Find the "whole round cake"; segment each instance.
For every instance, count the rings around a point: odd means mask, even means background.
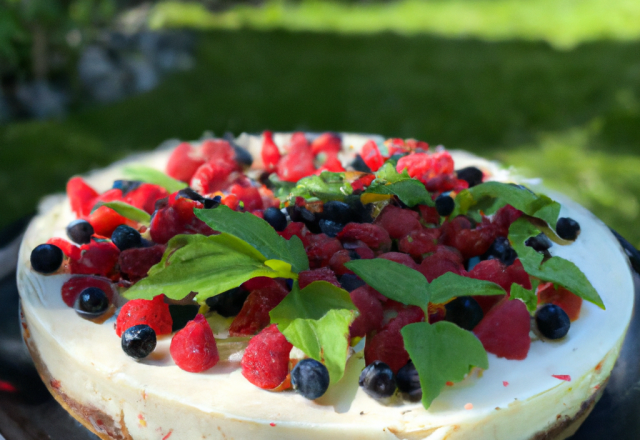
[[[18,274],[24,338],[42,378],[54,397],[80,422],[103,439],[432,439],[563,439],[574,433],[600,397],[616,360],[631,317],[634,288],[628,260],[609,229],[584,208],[558,194],[540,195],[537,185],[476,156],[415,141],[361,134],[267,133],[175,144],[69,181],[66,195],[47,198],[26,232],[20,251]]]

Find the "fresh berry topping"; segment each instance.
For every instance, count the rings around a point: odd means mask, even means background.
[[[108,300],[111,301],[113,294],[110,280],[106,278],[90,276],[74,276],[65,282],[62,287],[61,292],[62,299],[69,307],[73,307],[80,292],[88,288],[93,287],[100,289],[106,294]]]
[[[354,320],[350,326],[350,337],[362,337],[371,332],[380,328],[382,324],[384,315],[383,308],[374,290],[368,286],[362,286],[350,292],[350,298],[359,311],[359,316]]]
[[[78,244],[85,244],[89,243],[94,232],[92,225],[87,221],[82,219],[78,219],[73,221],[67,226],[66,231],[68,237],[74,242]]]
[[[212,367],[217,364],[219,360],[219,356],[215,339],[211,328],[202,314],[198,314],[195,318],[173,336],[170,346],[170,353],[177,366],[183,370],[190,372],[196,373],[204,371]]]
[[[474,298],[466,296],[461,296],[446,304],[446,313],[445,320],[453,323],[466,330],[472,331],[483,318],[483,312],[481,307]]]
[[[514,262],[517,257],[517,253],[515,251],[510,245],[509,240],[505,237],[497,237],[487,251],[482,257],[484,259],[496,259],[506,266],[510,266]]]
[[[153,246],[128,249],[120,253],[118,260],[120,271],[129,281],[135,282],[145,277],[152,266],[160,262],[164,253],[166,247],[163,245],[155,245]]]
[[[536,236],[528,238],[525,242],[525,245],[530,247],[537,251],[543,253],[552,247],[552,241],[543,233],[541,233]]]
[[[428,282],[430,282],[444,274],[450,272],[460,275],[464,275],[464,268],[462,264],[443,258],[437,253],[424,258],[417,270],[421,272],[424,275]]]
[[[450,215],[453,211],[455,207],[455,202],[451,196],[442,194],[436,198],[435,203],[436,208],[439,215],[445,217]]]
[[[322,220],[323,219],[332,221],[336,223],[345,224],[354,221],[357,217],[349,204],[339,201],[329,201],[323,204],[323,210],[321,216]]]
[[[177,146],[169,158],[166,169],[168,175],[178,180],[185,182],[189,182],[196,171],[205,161],[203,157],[188,143],[184,142]]]
[[[156,334],[161,335],[170,334],[172,330],[172,321],[168,304],[164,303],[163,295],[158,295],[153,300],[137,299],[127,302],[121,309],[116,321],[116,334],[120,337],[127,328],[140,324],[145,324],[153,328]]]
[[[278,209],[274,207],[270,207],[264,211],[263,216],[264,220],[268,222],[275,230],[280,232],[285,230],[287,226],[287,220],[285,214]]]
[[[354,170],[357,171],[367,173],[371,173],[372,171],[369,167],[365,162],[361,155],[358,154],[349,166]]]
[[[129,356],[137,360],[142,359],[150,355],[156,347],[157,340],[155,331],[148,325],[141,324],[130,327],[122,334],[121,341],[121,345],[124,352]]]
[[[351,292],[356,289],[360,287],[365,285],[365,282],[358,277],[357,275],[353,274],[346,273],[340,277],[340,283],[341,287],[349,292]]]
[[[568,332],[570,328],[570,319],[566,312],[560,307],[554,304],[546,304],[537,310],[535,317],[537,328],[541,335],[548,339],[552,339],[553,340],[563,338]]]
[[[344,224],[335,222],[330,220],[321,219],[318,223],[321,231],[323,233],[330,237],[335,237],[341,232],[344,227]]]
[[[289,372],[289,356],[293,345],[287,341],[284,335],[278,330],[277,325],[272,324],[251,339],[244,353],[241,363],[243,376],[251,383],[263,389],[274,389],[284,382]]]
[[[338,237],[342,242],[359,240],[363,242],[371,249],[376,252],[382,253],[387,252],[391,249],[392,241],[387,231],[381,227],[377,225],[366,223],[348,223],[338,235]]]
[[[89,215],[95,203],[96,198],[98,197],[98,193],[92,188],[80,177],[74,177],[69,180],[66,187],[66,191],[71,205],[71,211],[79,217],[84,217]]]
[[[326,281],[336,286],[336,287],[340,287],[340,283],[338,281],[334,272],[328,267],[323,267],[317,269],[302,271],[299,274],[299,287],[302,289],[310,284],[315,281]]]
[[[264,167],[267,171],[271,171],[275,169],[281,157],[281,155],[277,146],[273,140],[273,134],[269,131],[265,131],[263,134],[263,143],[261,152],[261,156],[263,161]]]
[[[467,182],[469,187],[470,188],[479,184],[482,183],[483,177],[483,172],[479,169],[475,167],[467,167],[456,171],[456,173],[458,178]]]
[[[81,317],[89,319],[98,317],[104,313],[109,308],[109,300],[105,292],[99,288],[95,287],[88,287],[81,292],[76,299],[74,306],[75,310]]]
[[[562,308],[567,314],[572,322],[578,319],[580,314],[581,306],[583,302],[582,298],[576,295],[570,291],[562,287],[558,286],[557,287],[552,283],[546,283],[539,286],[537,293],[539,298],[538,303],[543,304],[549,303],[554,304]]]
[[[505,299],[489,311],[478,325],[474,328],[473,333],[479,338],[487,352],[492,353],[499,357],[503,357],[510,360],[521,360],[526,358],[530,347],[530,315],[524,303],[519,300]]]
[[[387,231],[392,239],[400,239],[406,236],[413,231],[422,229],[422,226],[419,220],[419,214],[416,212],[408,209],[404,209],[391,205],[387,205],[378,216],[375,220],[374,224],[379,225]]]
[[[406,365],[399,370],[396,376],[397,387],[400,392],[405,393],[410,400],[419,400],[422,395],[421,384],[420,384],[418,372],[413,363],[410,360]]]
[[[368,395],[376,399],[383,399],[392,396],[395,392],[397,387],[395,378],[393,372],[389,366],[383,362],[379,361],[374,361],[363,369],[359,379],[359,384]]]
[[[562,217],[558,219],[556,226],[556,231],[559,237],[566,240],[575,240],[579,234],[581,229],[579,223],[571,218],[567,217]]]
[[[229,317],[238,315],[242,309],[245,301],[249,295],[250,292],[240,287],[235,288],[206,299],[207,306],[213,311],[224,317]]]
[[[138,188],[142,185],[142,181],[122,180],[115,180],[112,186],[112,189],[119,189],[122,193],[123,196],[127,195],[129,192],[134,190]]]
[[[230,336],[241,336],[254,335],[270,324],[270,319],[269,312],[279,304],[288,292],[286,288],[276,281],[269,278],[265,278],[261,285],[254,288],[247,287],[246,282],[244,287],[251,292],[247,298],[240,312],[233,321],[229,329]]]
[[[111,275],[118,260],[120,252],[118,248],[111,242],[107,240],[97,240],[81,246],[80,251],[79,258],[70,257],[70,272],[74,274],[93,275],[107,276]]]
[[[122,251],[133,248],[137,248],[142,246],[142,239],[140,234],[137,230],[125,225],[121,225],[116,228],[111,236],[112,242]]]
[[[188,187],[178,191],[176,198],[180,198],[180,197],[189,199],[194,201],[203,202],[206,198],[191,188],[189,187]]]
[[[330,383],[329,373],[326,367],[321,363],[313,359],[304,359],[297,363],[291,373],[291,384],[294,390],[298,391],[302,396],[310,400],[314,400],[324,395],[328,388]]]
[[[50,274],[55,272],[59,269],[63,262],[64,254],[60,248],[51,244],[42,244],[34,248],[30,257],[30,261],[33,269],[38,272],[44,274]]]
[[[361,156],[363,160],[370,170],[374,172],[378,170],[384,163],[384,158],[379,150],[378,145],[372,140],[368,140],[364,145],[361,150]]]

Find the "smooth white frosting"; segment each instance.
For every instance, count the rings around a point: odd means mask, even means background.
[[[569,246],[553,245],[551,253],[573,261],[586,275],[604,300],[606,312],[585,301],[579,319],[573,323],[567,337],[557,342],[534,340],[527,358],[522,361],[510,361],[489,355],[490,368],[479,375],[477,371],[462,382],[446,388],[427,411],[418,403],[381,404],[360,391],[357,379],[364,363],[360,352],[350,358],[345,377],[318,401],[309,401],[294,392],[267,392],[252,386],[240,373],[238,362],[222,362],[204,373],[194,374],[180,370],[172,361],[168,351],[170,338],[162,338],[150,359],[137,363],[123,353],[113,327],[115,317],[100,325],[79,318],[61,299],[60,289],[68,275],[42,276],[30,270],[29,256],[32,249],[52,236],[64,236],[64,228],[72,218],[68,200],[61,198],[49,200],[46,210],[32,221],[22,244],[18,274],[23,310],[29,326],[30,342],[37,348],[52,377],[59,381],[63,392],[77,401],[97,408],[118,422],[122,417],[129,433],[136,439],[161,439],[171,431],[173,439],[328,439],[332,438],[365,439],[527,439],[565,417],[572,417],[608,376],[617,356],[631,316],[634,290],[628,262],[617,242],[606,226],[585,209],[561,196],[554,195],[563,205],[561,216],[570,216],[580,223],[582,231],[578,240]],[[453,152],[457,168],[472,164],[488,170],[503,181],[507,175],[494,164],[462,152]],[[87,181],[100,191],[107,189],[120,174],[121,163],[87,177]],[[162,169],[167,162],[168,150],[142,155],[134,160]],[[259,142],[256,137],[241,137],[240,141],[254,153]],[[219,347],[223,358],[239,349],[220,340]],[[365,138],[349,135],[344,142],[359,148]],[[571,382],[559,380],[551,375],[571,375]],[[276,135],[276,141],[282,144],[286,135]]]

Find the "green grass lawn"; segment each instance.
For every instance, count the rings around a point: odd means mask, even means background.
[[[544,177],[549,186],[560,189],[586,205],[639,246],[640,232],[635,226],[640,210],[640,42],[589,42],[569,51],[559,51],[543,42],[491,42],[472,39],[448,39],[422,35],[404,36],[388,33],[366,35],[244,30],[207,32],[201,36],[197,66],[193,71],[173,75],[154,91],[112,105],[73,112],[65,121],[27,122],[0,126],[0,202],[4,209],[0,227],[33,210],[40,196],[63,188],[68,176],[107,164],[135,150],[151,149],[170,136],[193,140],[209,129],[216,133],[270,130],[327,130],[380,133],[389,136],[416,137],[452,148],[463,148],[516,165],[531,175]]]

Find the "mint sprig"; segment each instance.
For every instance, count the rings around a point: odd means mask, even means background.
[[[286,189],[289,191],[288,198],[298,197],[302,197],[306,199],[319,199],[325,201],[335,200],[342,201],[347,196],[353,194],[353,189],[350,183],[345,180],[345,173],[340,173],[324,171],[319,175],[313,175],[301,179],[296,183],[294,187]]]
[[[396,196],[404,203],[410,207],[420,204],[431,206],[435,206],[430,194],[421,182],[410,177],[406,169],[402,173],[398,173],[395,168],[391,163],[385,163],[376,173],[376,178],[360,197],[364,200],[368,200],[366,194],[371,194],[392,195]]]
[[[492,282],[461,276],[452,272],[448,272],[433,280],[429,285],[430,297],[430,302],[437,304],[443,304],[448,302],[456,297],[463,296],[482,296],[503,295],[507,292],[497,284]]]
[[[171,193],[178,191],[189,186],[185,183],[172,178],[164,173],[151,167],[130,165],[132,166],[126,166],[123,171],[124,175],[129,179],[157,185],[165,189]]]
[[[344,374],[349,344],[349,326],[355,318],[357,311],[351,300],[348,292],[325,281],[314,281],[301,290],[295,281],[292,290],[279,305],[270,312],[271,322],[277,324],[279,329],[290,343],[304,352],[307,356],[325,364],[329,372],[331,383],[337,382]]]
[[[538,300],[537,293],[537,288],[540,283],[536,278],[532,282],[532,289],[527,289],[519,284],[513,283],[511,286],[509,299],[513,300],[517,299],[522,301],[527,308],[527,310],[532,314],[536,312]]]
[[[146,211],[142,210],[122,201],[110,201],[112,202],[98,203],[94,209],[94,210],[101,206],[105,206],[113,210],[122,216],[126,218],[145,225],[148,226],[151,221],[151,217]]]

